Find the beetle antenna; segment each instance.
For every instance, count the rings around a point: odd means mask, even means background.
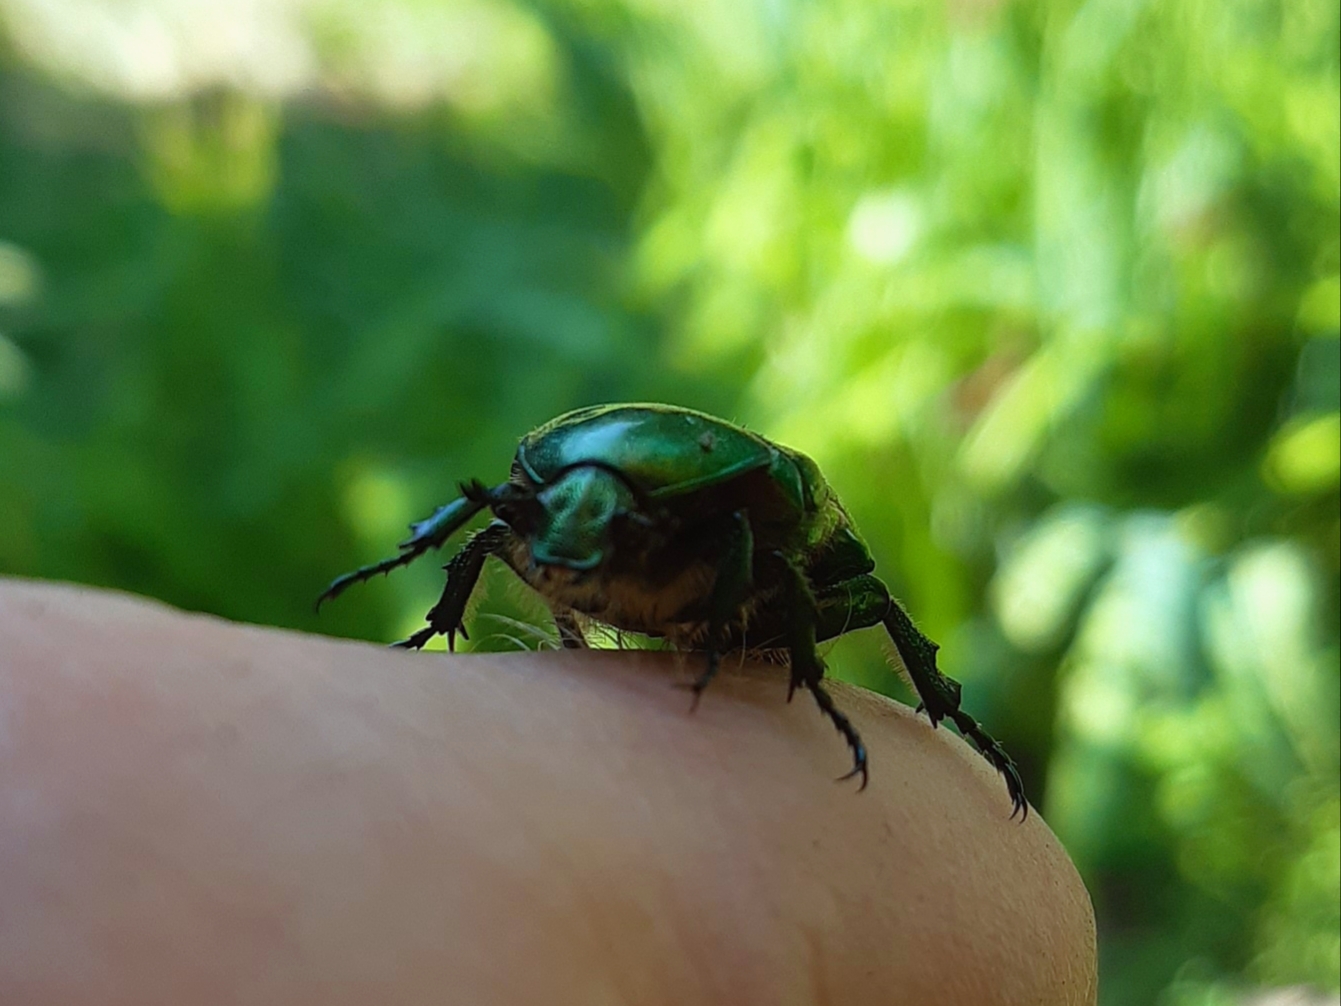
[[[463,497],[483,507],[489,506],[493,501],[495,491],[486,486],[476,478],[458,484],[459,491]]]

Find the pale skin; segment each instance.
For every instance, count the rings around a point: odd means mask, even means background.
[[[944,1004],[1094,1004],[1096,992],[1094,919],[1083,883],[1039,813],[1014,822],[1001,778],[960,740],[902,706],[857,689],[833,685],[871,749],[870,788],[832,781],[849,766],[843,742],[803,694],[787,705],[785,672],[776,667],[726,668],[691,716],[688,694],[671,686],[696,675],[695,657],[580,651],[502,656],[415,653],[222,622],[122,595],[26,581],[0,579],[0,1002],[28,1004],[565,1004]]]

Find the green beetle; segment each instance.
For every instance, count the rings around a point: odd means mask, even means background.
[[[742,649],[786,657],[790,666],[789,700],[797,688],[806,688],[852,749],[854,765],[846,777],[868,778],[866,749],[857,731],[821,684],[826,669],[816,644],[849,631],[883,623],[933,725],[948,718],[1004,776],[1015,814],[1028,815],[1018,768],[1002,747],[960,708],[960,685],[936,669],[936,645],[921,633],[873,572],[874,562],[835,495],[811,459],[725,421],[689,409],[657,404],[620,404],[583,408],[558,417],[522,438],[507,481],[491,488],[476,480],[461,485],[461,496],[414,525],[399,555],[340,577],[319,597],[318,606],[353,584],[402,566],[436,548],[484,509],[495,518],[450,559],[443,595],[427,614],[427,626],[396,645],[416,650],[441,633],[452,646],[487,556],[497,556],[549,603],[565,647],[586,646],[576,614],[706,653],[706,667],[692,685],[694,703],[713,679],[723,653]]]

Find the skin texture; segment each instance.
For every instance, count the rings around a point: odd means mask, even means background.
[[[25,1004],[283,1003],[616,1004],[1089,1004],[1095,1001],[1095,935],[1090,901],[1068,858],[1037,813],[1016,824],[996,773],[960,740],[889,700],[833,685],[870,744],[872,771],[867,792],[831,780],[847,767],[841,741],[805,700],[785,704],[785,670],[729,664],[691,717],[688,694],[670,686],[693,679],[698,661],[666,655],[591,652],[445,657],[227,623],[118,594],[0,579],[0,1003]]]

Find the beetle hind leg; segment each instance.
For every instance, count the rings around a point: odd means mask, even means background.
[[[1001,744],[984,731],[977,721],[961,710],[955,709],[946,714],[955,724],[961,734],[970,741],[1004,778],[1012,804],[1012,820],[1018,813],[1022,822],[1028,816],[1028,805],[1022,781],[1017,766]]]
[[[961,686],[957,681],[941,673],[936,666],[937,645],[920,632],[897,601],[890,599],[883,622],[894,643],[910,679],[933,726],[937,726],[942,719],[949,719],[958,729],[1004,778],[1012,804],[1012,819],[1018,814],[1022,822],[1028,816],[1028,805],[1018,768],[1001,744],[984,731],[979,723],[961,709]]]

